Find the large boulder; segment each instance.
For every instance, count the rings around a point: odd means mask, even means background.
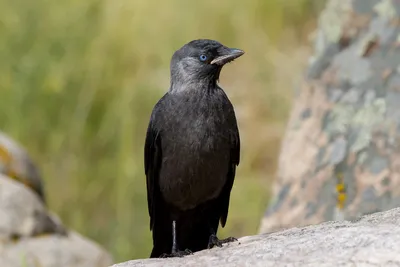
[[[237,242],[228,244],[221,248],[201,251],[193,255],[181,258],[135,260],[113,265],[112,267],[207,267],[211,266],[226,267],[242,267],[249,266],[253,267],[304,266],[322,266],[326,267],[349,266],[400,266],[400,207],[388,211],[377,213],[360,218],[355,221],[335,221],[299,228],[294,228],[275,233],[244,237]]]
[[[293,108],[282,144],[276,180],[274,186],[272,200],[261,223],[260,232],[265,233],[292,227],[319,223],[324,221],[344,219],[350,220],[362,215],[391,209],[400,206],[400,115],[400,0],[328,0],[325,10],[321,13],[315,40],[315,52],[310,61],[303,84],[298,85]]]
[[[0,174],[0,266],[9,267],[102,267],[112,265],[112,258],[105,250],[93,242],[72,231],[67,229],[55,215],[48,212],[39,196],[22,184],[6,176]]]

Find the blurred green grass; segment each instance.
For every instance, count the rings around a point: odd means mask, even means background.
[[[107,248],[118,262],[149,255],[151,246],[143,166],[143,143],[151,108],[169,87],[169,61],[173,52],[186,42],[199,38],[209,38],[246,50],[246,55],[223,70],[221,81],[237,110],[242,140],[242,156],[233,193],[227,226],[221,231],[221,235],[243,236],[256,233],[259,222],[268,202],[270,185],[275,169],[279,147],[290,105],[293,83],[303,67],[307,53],[303,42],[321,2],[317,0],[282,1],[278,0],[265,1],[261,0],[240,1],[236,0],[204,1],[86,0],[38,0],[34,1],[14,0],[0,0],[0,128],[19,141],[26,147],[41,169],[46,183],[46,192],[50,208],[60,216],[66,225],[95,240]]]

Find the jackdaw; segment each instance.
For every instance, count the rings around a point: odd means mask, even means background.
[[[244,54],[242,50],[229,48],[214,40],[200,39],[187,43],[173,54],[170,65],[171,78],[169,91],[158,101],[152,112],[145,140],[144,157],[147,188],[148,209],[150,217],[150,229],[153,235],[153,247],[150,257],[171,257],[188,255],[194,252],[237,240],[232,237],[222,240],[216,237],[219,221],[224,228],[227,220],[230,194],[234,182],[236,167],[239,163],[240,153],[240,138],[233,106],[223,90],[217,83],[223,66]]]

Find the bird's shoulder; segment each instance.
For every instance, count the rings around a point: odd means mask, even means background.
[[[182,103],[181,99],[177,96],[168,92],[163,95],[155,105],[152,111],[150,119],[149,126],[153,131],[159,134],[164,130],[168,130],[166,128],[174,127],[174,125],[178,123],[180,116],[182,112]]]
[[[224,121],[236,123],[236,119],[233,105],[222,88],[216,87],[210,93],[199,92],[185,93],[187,92],[177,93],[172,93],[168,92],[163,95],[155,105],[152,112],[150,120],[151,127],[161,130],[162,128],[169,127],[178,127],[182,124],[186,124],[190,121],[195,122],[202,118],[203,119],[209,122],[214,121]]]
[[[166,112],[166,107],[168,107],[170,105],[167,103],[171,101],[170,96],[167,91],[161,98],[160,98],[154,106],[150,117],[150,125],[155,126],[157,122],[161,119],[162,115]]]

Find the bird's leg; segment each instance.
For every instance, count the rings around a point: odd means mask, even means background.
[[[178,249],[176,237],[176,221],[173,221],[172,224],[172,245],[171,254],[167,254],[165,253],[160,256],[161,258],[172,257],[182,257],[187,255],[194,254],[188,249],[183,250],[185,251],[179,251]]]
[[[172,223],[172,241],[173,239],[172,244],[172,254],[177,253],[177,249],[176,234],[176,223],[175,219]]]
[[[229,237],[225,239],[220,240],[216,235],[215,231],[212,231],[212,232],[209,238],[208,249],[210,249],[216,246],[218,247],[222,247],[223,244],[226,243],[237,241],[239,241],[234,237]]]

